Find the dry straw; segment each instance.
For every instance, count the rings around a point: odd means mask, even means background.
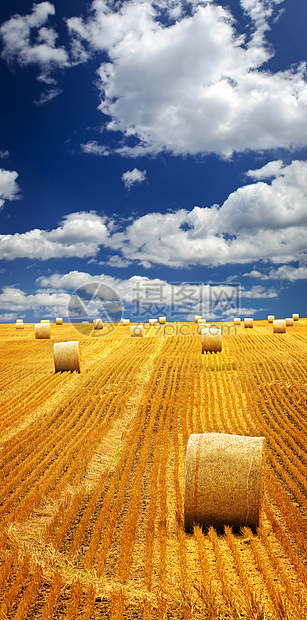
[[[166,322],[166,317],[161,317],[163,316],[159,317],[159,323],[161,324],[165,324]]]
[[[263,489],[262,478],[265,450],[265,439],[261,437],[250,437],[218,433],[205,433],[201,434],[191,434],[187,445],[185,469],[184,500],[184,523],[186,531],[190,531],[195,523],[206,527],[213,526],[219,529],[226,525],[232,526],[236,529],[245,526],[255,529],[258,525]]]
[[[102,319],[98,318],[99,319],[94,319],[93,322],[94,329],[98,330],[103,329],[103,323]]]
[[[241,323],[241,319],[240,317],[236,317],[233,319],[234,325],[240,325]]]
[[[285,319],[286,323],[286,327],[293,326],[294,323],[293,318],[288,317],[288,318]]]
[[[292,314],[292,317],[294,321],[298,321],[299,319],[299,314]]]
[[[202,344],[202,353],[209,352],[218,352],[222,351],[222,330],[218,328],[211,327],[205,328],[201,330]]]
[[[58,325],[62,325],[63,323],[63,318],[57,317],[55,322],[57,326]]]
[[[131,336],[136,337],[142,337],[143,335],[143,325],[141,324],[137,324],[139,325],[131,325]]]
[[[244,318],[244,328],[253,328],[253,318]]]
[[[268,315],[267,319],[268,321],[268,323],[273,323],[273,322],[275,319],[275,315]]]
[[[47,322],[35,324],[35,339],[49,339],[51,334],[51,330],[50,323],[49,321]]]
[[[286,320],[284,319],[273,320],[273,333],[286,333]]]
[[[158,322],[156,318],[150,318],[148,322],[150,323],[148,324],[152,326],[156,324],[158,323],[156,322]]]
[[[75,371],[80,372],[79,341],[70,341],[68,342],[54,343],[54,358],[55,372],[66,371]]]

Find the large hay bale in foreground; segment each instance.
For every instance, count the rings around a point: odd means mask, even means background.
[[[253,318],[244,318],[244,328],[253,328]]]
[[[70,341],[68,342],[54,343],[54,358],[55,372],[66,371],[80,371],[79,341]]]
[[[205,328],[201,330],[202,346],[202,353],[209,352],[220,352],[222,349],[222,330],[218,328],[212,327],[208,327],[210,328]]]
[[[288,318],[285,319],[286,323],[286,327],[293,326],[294,323],[293,318],[288,317]]]
[[[41,323],[35,324],[35,339],[50,339],[51,333],[51,328],[49,320],[48,322]]]
[[[138,324],[136,325],[131,325],[131,336],[134,337],[143,337],[143,326],[142,324]]]
[[[298,321],[299,319],[299,314],[292,314],[292,317],[294,321]]]
[[[63,323],[63,318],[57,317],[55,322],[57,326],[58,325],[62,325]]]
[[[213,526],[219,529],[226,525],[238,528],[245,526],[256,528],[259,523],[259,517],[262,495],[262,476],[265,448],[265,439],[261,437],[250,437],[217,433],[190,434],[187,446],[185,469],[184,500],[184,524],[186,531],[190,531],[195,523],[204,526]]]
[[[286,333],[286,320],[284,319],[278,319],[273,321],[273,333]]]

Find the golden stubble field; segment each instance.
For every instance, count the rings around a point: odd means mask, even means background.
[[[0,620],[29,620],[168,619],[216,619],[301,620],[307,616],[307,319],[301,319],[284,334],[276,334],[266,321],[254,322],[254,329],[224,327],[222,353],[201,354],[201,339],[194,324],[175,324],[165,332],[151,327],[143,338],[131,338],[129,325],[96,332],[85,326],[82,334],[69,324],[51,326],[51,340],[34,340],[34,324],[17,331],[15,325],[0,325],[0,405]],[[246,528],[236,534],[228,527],[224,533],[197,528],[189,535],[183,529],[183,498],[185,455],[188,438],[191,433],[216,432],[265,437],[267,441],[264,493],[259,529],[256,533]],[[53,343],[79,339],[81,355],[81,372],[54,373]]]

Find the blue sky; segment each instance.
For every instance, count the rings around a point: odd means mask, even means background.
[[[305,0],[232,0],[228,1],[130,0],[121,2],[68,0],[36,2],[12,0],[0,6],[0,233],[0,321],[9,322],[21,317],[30,322],[45,317],[68,316],[69,299],[77,288],[101,283],[113,289],[122,303],[124,315],[137,320],[165,313],[170,320],[184,320],[200,314],[208,318],[226,320],[236,315],[262,319],[272,313],[281,318],[296,312],[306,317],[307,131],[307,41],[306,37],[307,7]],[[99,313],[99,303],[92,312]]]

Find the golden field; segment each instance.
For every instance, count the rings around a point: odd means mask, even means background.
[[[69,324],[51,325],[51,340],[35,340],[33,323],[20,330],[13,325],[0,325],[0,402],[0,620],[52,620],[189,619],[303,620],[307,613],[307,319],[301,319],[284,334],[275,334],[267,321],[256,321],[252,330],[223,324],[223,352],[201,354],[201,339],[193,323],[146,329],[144,338],[131,338],[129,325],[94,332],[91,326],[81,327],[82,333]],[[228,527],[222,535],[211,528],[206,531],[197,526],[190,535],[183,530],[183,497],[186,444],[191,433],[218,432],[267,438],[263,504],[257,533],[247,528],[236,534]],[[82,372],[54,372],[53,343],[79,339]]]

